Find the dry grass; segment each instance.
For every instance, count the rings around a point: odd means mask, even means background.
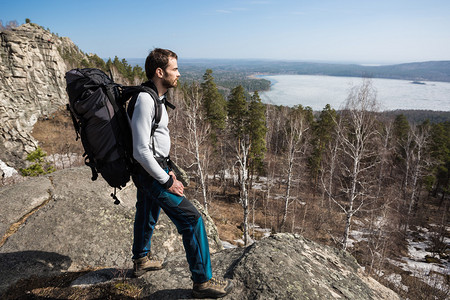
[[[84,161],[82,155],[84,152],[80,139],[76,140],[76,135],[72,120],[68,111],[63,107],[48,117],[41,117],[35,125],[32,134],[35,139],[39,141],[39,145],[49,156],[55,154],[59,156],[53,156],[49,161],[53,164],[56,169],[60,169],[83,165]]]
[[[98,299],[139,299],[143,289],[135,280],[131,279],[117,278],[117,280],[95,285],[84,287],[79,287],[71,286],[71,283],[78,278],[96,269],[88,269],[77,272],[69,272],[54,276],[46,277],[40,277],[36,276],[20,280],[13,285],[2,295],[2,299],[75,299],[79,300]]]

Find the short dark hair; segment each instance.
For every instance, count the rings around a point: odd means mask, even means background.
[[[145,69],[146,75],[149,80],[152,79],[155,74],[157,68],[161,68],[161,69],[165,70],[168,65],[170,57],[171,58],[173,58],[178,59],[177,54],[172,51],[167,49],[155,48],[149,54],[146,59],[145,65]]]

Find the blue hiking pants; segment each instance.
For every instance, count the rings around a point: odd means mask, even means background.
[[[150,251],[152,234],[159,217],[161,208],[176,226],[178,233],[182,234],[182,238],[190,270],[192,274],[192,280],[196,283],[207,282],[212,276],[209,248],[207,237],[202,217],[193,204],[184,197],[177,196],[169,192],[158,182],[147,175],[141,174],[133,176],[133,180],[137,188],[137,195],[136,212],[134,226],[134,236],[132,252],[135,259],[146,256]]]

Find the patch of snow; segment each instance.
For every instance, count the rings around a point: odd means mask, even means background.
[[[368,239],[363,236],[368,234],[367,233],[360,231],[355,230],[351,230],[350,233],[351,236],[354,237],[357,242],[366,241],[368,241]]]
[[[242,246],[246,245],[244,243],[244,239],[242,238],[240,239],[238,239],[234,240],[234,242]],[[254,241],[250,236],[248,239],[248,245],[250,245],[254,243]]]
[[[243,246],[244,244],[244,240],[242,239],[237,239],[233,241],[238,244]]]
[[[428,233],[429,232],[428,228],[417,226],[417,231],[420,231],[424,233]]]
[[[237,248],[237,246],[230,243],[226,241],[221,241],[224,248],[224,249],[228,249]]]
[[[374,225],[378,228],[383,228],[381,227],[386,226],[389,221],[388,218],[381,216],[379,217],[375,220]]]
[[[430,232],[424,228],[417,228],[423,241],[416,241],[411,238],[407,238],[408,246],[408,257],[401,258],[401,261],[396,261],[391,259],[387,260],[392,264],[399,267],[404,271],[411,272],[412,276],[416,277],[431,286],[443,290],[448,290],[449,288],[445,278],[450,275],[450,262],[432,263],[425,262],[426,256],[433,257],[433,253],[425,250],[431,246],[429,244]]]
[[[349,249],[350,248],[354,247],[354,245],[357,241],[353,239],[350,238],[350,235],[347,239],[347,241],[346,245]]]
[[[435,254],[426,250],[431,248],[431,237],[435,234],[432,229],[421,227],[416,227],[414,231],[409,230],[408,234],[409,238],[406,239],[408,246],[408,256],[400,259],[401,260],[385,259],[390,263],[398,267],[431,286],[445,291],[449,291],[449,287],[446,280],[450,274],[450,261],[442,260],[438,263],[432,263],[426,262],[426,257],[436,257]],[[370,233],[363,230],[352,230],[347,241],[347,247],[353,247],[356,242],[368,240],[364,237]],[[407,287],[402,284],[400,275],[396,274],[391,274],[385,278],[401,289],[407,291]],[[382,227],[387,220],[383,218],[378,218],[375,223],[378,228]],[[450,238],[446,237],[443,242],[450,248]],[[359,221],[355,220],[354,224],[364,228]],[[437,225],[430,225],[433,227],[440,227]],[[382,273],[377,275],[383,276]]]
[[[256,190],[263,190],[263,185],[261,184],[256,183],[252,185],[252,188]]]
[[[402,291],[408,292],[408,286],[405,285],[401,283],[402,280],[401,275],[393,273],[386,277],[387,280],[392,283],[398,288],[404,290]]]
[[[14,175],[17,175],[18,173],[14,168],[7,166],[1,159],[0,162],[0,168],[3,172],[5,178],[10,177]]]
[[[250,225],[250,228],[253,228],[251,229],[257,232],[259,232],[263,234],[263,238],[269,237],[271,234],[271,229],[269,228],[262,228],[258,225],[254,224],[256,225]]]

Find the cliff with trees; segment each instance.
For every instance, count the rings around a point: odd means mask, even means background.
[[[59,109],[65,106],[68,101],[64,78],[66,71],[76,67],[80,68],[91,67],[99,68],[112,75],[117,82],[128,85],[141,83],[145,76],[142,68],[138,66],[132,67],[123,59],[116,58],[105,61],[95,54],[83,53],[68,37],[61,37],[42,27],[27,20],[25,24],[18,26],[17,22],[8,22],[5,26],[0,24],[0,92],[0,117],[2,121],[0,125],[0,160],[17,169],[23,167],[26,155],[37,148],[38,143],[32,134],[33,127],[40,118],[49,118]]]

